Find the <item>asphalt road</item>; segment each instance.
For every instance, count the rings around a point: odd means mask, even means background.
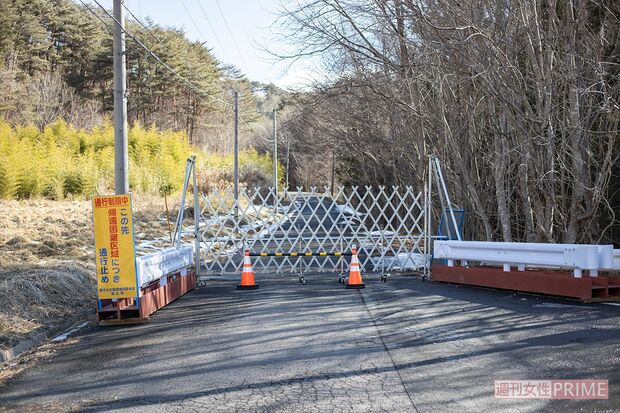
[[[236,278],[219,278],[156,313],[148,324],[122,327],[99,327],[84,333],[78,343],[61,348],[56,355],[0,388],[0,411],[112,411],[135,412],[200,411],[289,412],[366,411],[419,412],[540,411],[617,411],[620,407],[620,306],[586,305],[544,298],[420,281],[410,277],[395,277],[384,283],[366,276],[366,290],[346,290],[331,277],[307,275],[308,285],[301,285],[291,277],[258,277],[259,291],[236,291]],[[494,379],[555,379],[606,378],[610,384],[610,400],[591,401],[503,400],[493,398]]]

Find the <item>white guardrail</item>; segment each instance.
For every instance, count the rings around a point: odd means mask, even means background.
[[[614,249],[613,254],[613,267],[612,269],[616,270],[620,270],[620,249]]]
[[[187,275],[187,267],[193,264],[194,256],[194,247],[190,245],[183,245],[178,248],[169,248],[159,251],[141,256],[136,258],[136,267],[140,287],[144,287],[154,280],[160,279],[160,285],[164,285],[167,281],[166,275],[180,270],[182,275]]]
[[[525,271],[526,266],[550,267],[555,268],[560,267],[573,269],[574,277],[582,277],[582,270],[588,270],[591,276],[597,276],[599,269],[607,269],[620,268],[614,260],[620,258],[613,249],[612,245],[559,244],[467,241],[449,241],[435,240],[434,245],[434,258],[447,260],[448,266],[454,266],[455,261],[460,261],[464,266],[468,260],[503,265],[504,271],[509,272],[512,266],[516,266],[519,271]]]

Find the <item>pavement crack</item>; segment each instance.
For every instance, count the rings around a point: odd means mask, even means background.
[[[406,394],[415,412],[420,412],[416,405],[410,393],[405,384],[399,368],[395,362],[389,349],[384,339],[380,329],[367,304],[363,294],[361,290],[357,290],[360,297],[362,303],[365,309],[369,316],[372,323],[375,328],[383,346],[384,350],[387,354],[393,367]]]

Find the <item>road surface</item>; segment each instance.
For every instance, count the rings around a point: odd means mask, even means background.
[[[421,281],[412,277],[397,276],[382,284],[375,277],[366,277],[366,290],[345,290],[333,277],[307,275],[308,285],[302,285],[290,276],[257,277],[261,289],[253,291],[237,291],[235,277],[218,278],[156,313],[148,324],[122,327],[98,327],[86,332],[76,344],[65,346],[49,360],[29,370],[0,389],[0,411],[164,412],[187,411],[326,412],[330,411],[371,412],[586,411],[617,411],[620,407],[620,307],[608,305],[582,305],[565,301]],[[493,398],[493,381],[497,379],[563,379],[600,378],[609,380],[611,399],[595,401],[503,400]]]

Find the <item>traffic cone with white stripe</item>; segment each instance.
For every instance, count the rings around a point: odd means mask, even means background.
[[[355,244],[352,247],[352,255],[351,260],[350,271],[348,279],[346,284],[346,288],[355,289],[361,289],[366,287],[362,280],[361,272],[359,262],[357,256],[357,250]]]
[[[259,285],[255,283],[254,278],[254,274],[253,269],[250,258],[250,253],[249,249],[245,249],[243,268],[241,276],[241,283],[237,287],[237,289],[244,290],[249,290],[258,289]]]

